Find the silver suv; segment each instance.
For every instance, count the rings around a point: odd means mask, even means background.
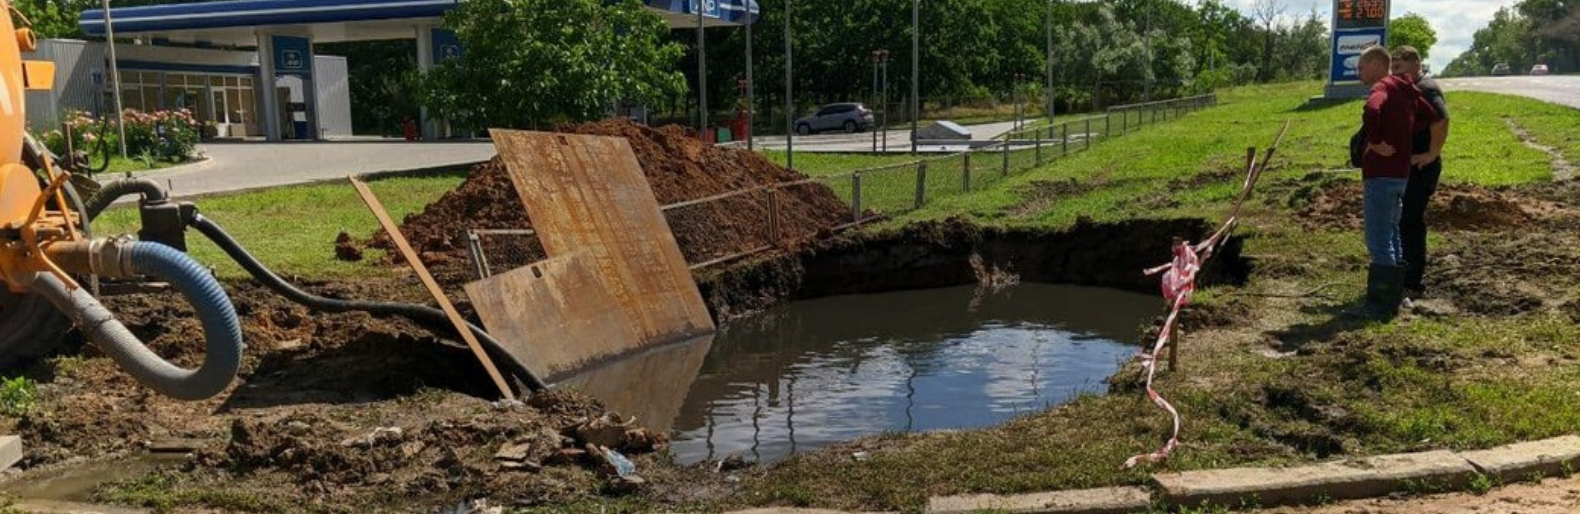
[[[797,134],[806,135],[831,130],[842,130],[847,133],[853,133],[870,129],[875,123],[873,112],[860,103],[835,103],[822,106],[815,114],[795,120],[795,126]]]

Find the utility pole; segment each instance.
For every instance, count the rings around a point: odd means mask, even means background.
[[[873,74],[873,83],[872,99],[875,107],[880,106],[882,101],[879,98],[879,69],[882,50],[875,50],[872,52]],[[878,141],[880,128],[872,132],[872,150],[875,154],[878,150]],[[876,110],[874,114],[876,119]]]
[[[1044,93],[1046,104],[1045,112],[1050,121],[1055,117],[1054,80],[1052,20],[1054,12],[1054,0],[1046,0],[1047,7],[1045,15],[1045,27],[1046,49],[1045,64],[1046,88]]]
[[[787,134],[786,167],[794,171],[793,158],[793,141],[795,130],[794,104],[793,99],[792,46],[791,38],[792,0],[785,0],[784,24],[785,58],[784,72],[785,76],[785,106]]]
[[[912,105],[911,122],[912,126],[911,135],[911,153],[916,155],[918,148],[917,138],[919,133],[920,100],[919,91],[919,0],[912,0],[912,60],[911,89]]]
[[[709,139],[706,134],[708,122],[707,103],[706,67],[704,17],[707,2],[712,0],[692,0],[693,6],[697,13],[698,82],[699,96],[699,134],[704,142]]]
[[[104,11],[104,20],[111,82],[114,89],[113,97],[116,113],[120,156],[124,158],[128,157],[124,120],[124,110],[122,99],[121,79],[118,69],[111,11],[109,0],[102,0],[101,4]]]
[[[1146,59],[1146,65],[1144,78],[1144,94],[1143,101],[1150,102],[1152,93],[1154,68],[1152,46],[1150,30],[1153,7],[1153,0],[1147,0],[1147,11],[1145,17],[1145,30],[1143,34],[1143,40],[1145,41]]]
[[[887,72],[889,64],[890,53],[885,49],[882,54],[883,59],[880,67],[882,76],[881,81],[880,95],[883,103],[879,125],[883,127],[881,137],[881,147],[883,152],[887,154],[887,116],[890,105],[887,100],[888,82],[888,76]]]

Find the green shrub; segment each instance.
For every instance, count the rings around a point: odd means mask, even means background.
[[[183,162],[195,157],[197,144],[201,138],[204,127],[199,124],[186,109],[145,112],[129,109],[124,112],[127,153],[132,156],[150,155],[155,159],[174,162]],[[119,135],[113,122],[106,124],[86,113],[78,111],[67,111],[65,125],[70,127],[72,149],[79,151],[89,151],[101,140],[118,151]],[[65,155],[66,139],[63,130],[52,130],[42,135],[43,143],[56,155]]]
[[[18,417],[24,414],[36,404],[39,397],[35,384],[25,377],[18,377],[0,380],[0,412],[14,417]]]

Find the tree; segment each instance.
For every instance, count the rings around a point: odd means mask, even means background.
[[[1389,46],[1395,47],[1407,45],[1417,49],[1422,59],[1428,58],[1430,50],[1438,40],[1437,33],[1424,17],[1415,13],[1409,13],[1403,16],[1391,20],[1388,27]]]
[[[1275,24],[1280,16],[1286,11],[1286,5],[1283,0],[1257,0],[1253,7],[1253,16],[1261,23],[1264,34],[1264,41],[1261,71],[1261,80],[1267,81],[1272,79],[1272,60],[1277,34],[1275,30]]]
[[[445,26],[456,32],[465,49],[461,57],[449,60],[425,76],[421,94],[427,107],[461,125],[476,128],[541,128],[564,122],[588,120],[605,116],[614,102],[625,99],[655,103],[685,92],[683,75],[676,71],[683,48],[667,40],[669,30],[663,20],[636,0],[606,3],[600,0],[466,0],[445,15]]]
[[[16,0],[13,5],[30,23],[35,35],[40,39],[49,38],[73,38],[81,36],[77,15],[85,6],[80,2],[71,2],[52,0]]]

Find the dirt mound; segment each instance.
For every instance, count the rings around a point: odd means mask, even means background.
[[[1532,222],[1533,216],[1526,208],[1528,203],[1507,192],[1492,190],[1477,186],[1444,184],[1433,196],[1427,212],[1427,222],[1430,228],[1436,230],[1489,231],[1524,227]],[[1308,227],[1358,229],[1364,225],[1361,184],[1355,181],[1326,181],[1299,190],[1289,199],[1292,206],[1299,207],[1300,221]]]
[[[803,180],[807,177],[774,164],[756,153],[704,144],[681,127],[669,126],[656,129],[618,119],[561,128],[562,132],[627,138],[660,204],[670,204],[759,186]],[[463,183],[418,213],[406,217],[401,229],[427,265],[439,269],[441,279],[451,283],[468,276],[465,229],[522,229],[532,227],[502,163],[497,158],[474,168]],[[668,211],[665,216],[688,262],[696,263],[769,244],[767,194],[762,192]],[[810,238],[848,220],[848,207],[824,184],[812,183],[783,189],[778,196],[779,218],[784,241]],[[543,258],[544,254],[528,236],[499,242],[514,249],[485,249],[495,272]],[[370,246],[394,250],[388,238],[381,233],[374,236]]]
[[[375,423],[354,425],[315,412],[301,411],[270,418],[237,418],[232,421],[227,445],[198,452],[193,465],[242,477],[282,472],[310,498],[338,503],[356,500],[372,490],[400,497],[467,499],[480,495],[509,499],[530,498],[529,504],[553,498],[562,481],[593,480],[612,473],[603,455],[603,447],[630,456],[650,454],[663,445],[640,429],[607,422],[619,414],[606,413],[594,400],[574,394],[555,391],[534,396],[527,405],[516,402],[487,403],[476,399],[447,398],[417,412],[372,414]]]

